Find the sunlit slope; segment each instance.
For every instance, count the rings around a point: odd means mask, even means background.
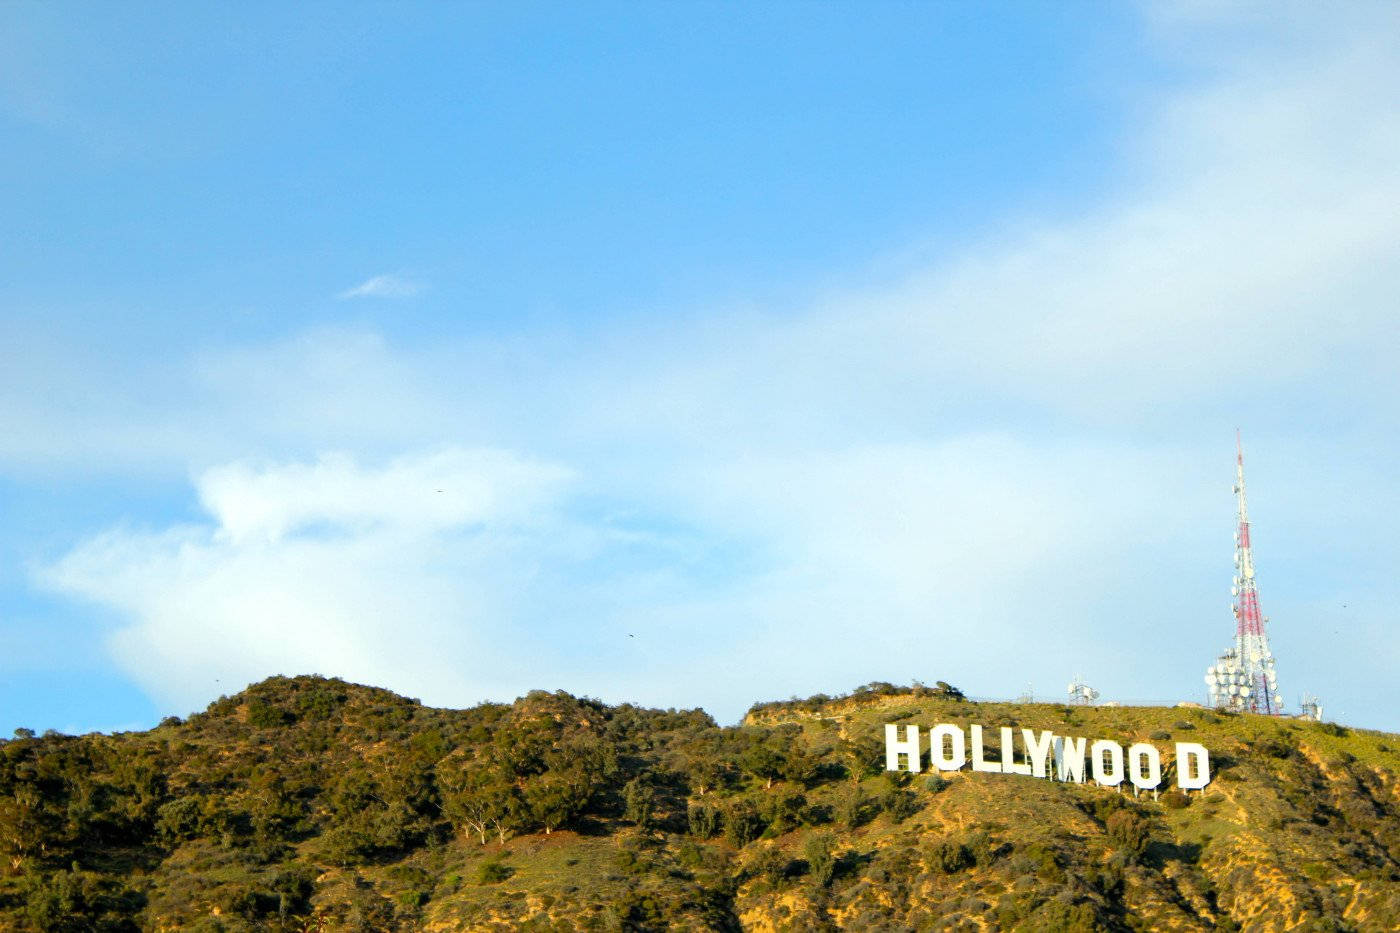
[[[648,710],[538,692],[511,704],[439,711],[373,688],[302,676],[264,681],[186,721],[119,736],[20,738],[0,745],[0,929],[406,930],[829,929],[1400,929],[1400,738],[1324,725],[1170,708],[1094,708],[961,702],[928,690],[872,685],[849,696],[756,706],[742,727],[718,728],[703,712]],[[1213,783],[1202,793],[1136,797],[1101,787],[987,773],[888,775],[883,770],[883,725],[941,723],[1053,730],[1064,735],[1153,743],[1167,753],[1176,741],[1201,742],[1212,754]]]

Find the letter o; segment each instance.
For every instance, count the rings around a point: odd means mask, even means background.
[[[966,763],[966,752],[965,737],[962,729],[955,724],[937,724],[929,730],[931,762],[935,769],[942,771],[956,771],[962,769]],[[949,739],[951,744],[950,754],[944,755],[945,737]]]
[[[1091,768],[1094,781],[1105,786],[1115,786],[1121,784],[1123,780],[1124,761],[1123,750],[1119,744],[1110,740],[1096,740],[1091,747]],[[1104,751],[1109,753],[1110,764],[1106,768],[1104,760]]]
[[[1155,746],[1144,743],[1135,743],[1128,749],[1128,773],[1131,783],[1137,788],[1144,790],[1154,790],[1161,784],[1161,766],[1160,755]]]

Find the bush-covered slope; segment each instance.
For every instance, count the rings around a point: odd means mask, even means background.
[[[703,711],[653,711],[538,691],[511,704],[442,711],[379,690],[316,677],[268,679],[191,717],[140,734],[19,737],[0,747],[0,930],[817,930],[834,928],[904,930],[1400,930],[1400,739],[1379,733],[1200,710],[970,703],[949,690],[871,685],[847,697],[757,705],[741,727],[719,728]],[[1029,726],[1118,741],[1200,741],[1212,751],[1215,780],[1203,794],[1136,798],[1099,787],[966,771],[942,776],[883,773],[883,722]]]

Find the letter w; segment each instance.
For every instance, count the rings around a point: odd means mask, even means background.
[[[1086,739],[1054,736],[1054,747],[1057,776],[1060,781],[1083,783],[1085,779],[1085,753]]]

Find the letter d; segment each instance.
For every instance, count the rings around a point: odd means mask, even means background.
[[[1177,742],[1176,747],[1177,777],[1178,786],[1185,790],[1204,788],[1210,781],[1209,757],[1206,748],[1198,743],[1189,743]]]

